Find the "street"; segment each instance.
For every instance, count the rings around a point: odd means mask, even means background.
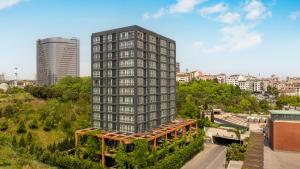
[[[192,159],[183,166],[182,169],[223,169],[225,168],[226,154],[226,146],[224,146],[213,144],[205,144],[205,149],[199,153]]]

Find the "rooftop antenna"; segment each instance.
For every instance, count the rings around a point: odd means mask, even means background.
[[[18,69],[16,66],[14,69],[14,87],[17,87],[17,81],[18,73]]]

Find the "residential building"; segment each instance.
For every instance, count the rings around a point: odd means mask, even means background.
[[[271,147],[273,150],[290,151],[300,151],[300,131],[299,133],[300,127],[300,111],[277,110],[270,110],[271,116],[270,120],[269,121],[269,131],[268,135]]]
[[[176,71],[176,44],[174,40],[168,38],[138,26],[132,26],[109,30],[92,34],[91,40],[92,46],[92,87],[93,91],[92,98],[92,117],[93,127],[105,130],[111,130],[125,132],[141,132],[158,127],[162,124],[175,120],[176,114],[176,105],[175,101],[176,93],[176,81],[175,77]]]
[[[218,83],[222,84],[226,83],[226,74],[220,74],[216,76],[216,77],[218,81]]]
[[[177,73],[176,74],[176,81],[180,83],[188,83],[190,80],[190,74],[189,73],[179,72]]]
[[[79,40],[75,38],[68,39],[57,37],[54,38],[40,39],[37,42],[37,83],[40,85],[50,85],[55,84],[62,78],[66,76],[79,76],[80,70],[79,64],[80,62],[79,44]]]
[[[234,86],[238,86],[239,85],[239,81],[243,78],[241,75],[233,75],[229,76],[226,80],[226,83],[230,84]]]
[[[264,83],[263,82],[259,80],[255,80],[254,82],[253,80],[252,86],[253,84],[252,91],[258,93],[262,93],[264,90]]]

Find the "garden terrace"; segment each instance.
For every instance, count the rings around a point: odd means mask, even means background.
[[[88,128],[75,131],[75,145],[77,145],[79,141],[79,136],[85,136],[83,135],[92,136],[98,138],[101,143],[101,150],[102,164],[105,165],[105,156],[112,157],[112,154],[106,151],[105,146],[111,146],[115,147],[118,143],[127,145],[131,144],[136,140],[147,140],[155,151],[160,140],[164,139],[167,140],[176,140],[178,137],[187,136],[191,138],[198,133],[198,127],[197,120],[191,119],[184,119],[186,120],[180,119],[182,120],[177,120],[170,123],[161,125],[159,128],[156,128],[149,131],[145,131],[144,133],[130,133],[114,131],[106,131],[95,128]]]

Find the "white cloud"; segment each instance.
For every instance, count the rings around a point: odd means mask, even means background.
[[[259,0],[251,0],[245,5],[244,9],[246,12],[246,16],[245,16],[247,20],[256,20],[263,19],[267,17],[272,15],[271,11],[267,10],[267,9],[263,3]]]
[[[232,12],[228,12],[224,14],[221,14],[221,15],[217,17],[217,21],[224,22],[222,23],[232,24],[237,22],[240,21],[240,14],[238,13]]]
[[[177,0],[177,3],[173,5],[170,6],[170,13],[185,13],[190,12],[194,10],[195,6],[206,1],[207,0]]]
[[[147,12],[145,14],[144,12],[143,19],[143,20],[147,20],[151,18],[150,14]]]
[[[155,13],[151,14],[147,12],[143,14],[143,20],[153,19],[157,19],[169,13],[171,14],[178,13],[186,13],[190,12],[194,10],[195,6],[206,1],[207,0],[177,0],[176,4],[174,4],[169,7],[165,8],[161,8]]]
[[[296,12],[292,12],[289,16],[289,19],[293,21],[298,20],[296,19],[300,18],[300,11],[294,11]]]
[[[207,7],[203,7],[202,10],[201,8],[199,12],[201,16],[203,16],[211,14],[219,13],[227,11],[227,7],[224,3],[220,2],[222,3],[219,3],[213,6]]]
[[[0,10],[2,10],[8,8],[9,8],[16,5],[22,1],[20,0],[0,0]]]
[[[203,43],[204,42],[198,41],[193,43],[192,46],[193,49],[199,52],[208,53],[215,53],[232,52],[236,52],[248,49],[258,45],[262,43],[262,38],[260,34],[256,32],[254,32],[250,26],[243,25],[239,25],[237,26],[228,26],[221,29],[220,31],[222,35],[222,40],[217,44],[212,46],[208,46]]]
[[[166,14],[167,12],[168,11],[164,8],[161,8],[160,10],[153,14],[149,14],[148,12],[144,13],[143,18],[144,20],[153,19],[157,19]]]

